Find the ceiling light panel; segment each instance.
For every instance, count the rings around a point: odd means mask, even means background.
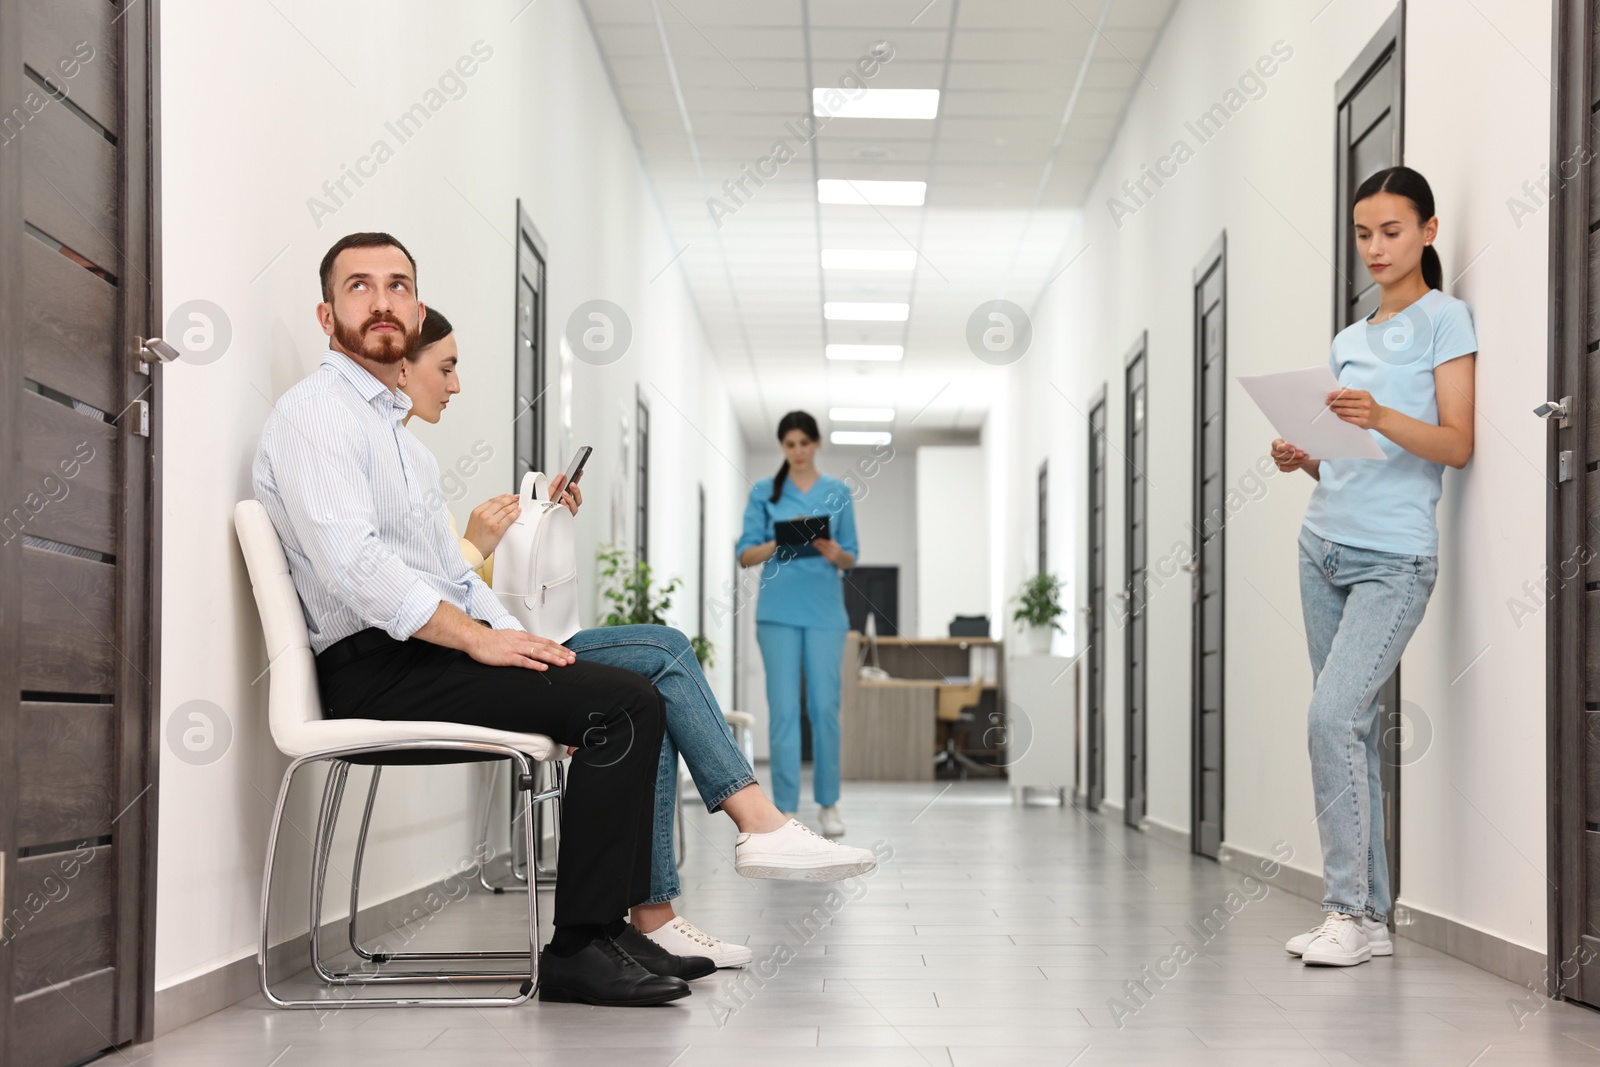
[[[897,361],[903,359],[904,349],[903,345],[877,344],[827,344],[825,351],[828,360],[851,361]]]
[[[852,94],[848,89],[834,88],[813,88],[813,114],[818,117],[929,120],[937,118],[940,94],[938,89],[906,89],[872,88]]]
[[[900,271],[912,271],[916,264],[916,252],[912,250],[825,249],[821,253],[823,267],[827,269],[844,270]]]
[[[901,181],[838,179],[817,179],[818,201],[823,204],[894,206],[921,206],[925,201],[927,185],[926,181]]]
[[[903,322],[909,317],[909,304],[892,302],[847,302],[829,301],[824,303],[824,317],[828,320]]]

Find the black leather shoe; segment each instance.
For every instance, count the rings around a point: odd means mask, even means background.
[[[574,1002],[605,1006],[648,1006],[662,1004],[690,995],[690,989],[682,979],[654,974],[636,961],[612,940],[602,936],[571,957],[558,957],[546,950],[540,954],[539,997],[541,1001]]]
[[[698,956],[681,956],[673,954],[646,936],[629,922],[615,941],[632,958],[654,974],[679,978],[688,981],[698,979],[715,973],[717,966],[710,958]]]

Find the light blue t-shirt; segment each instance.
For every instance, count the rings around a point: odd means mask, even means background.
[[[1415,456],[1376,431],[1368,431],[1389,458],[1323,460],[1320,465],[1320,478],[1305,513],[1304,526],[1317,536],[1340,544],[1406,555],[1436,556],[1439,543],[1434,511],[1441,494],[1443,465]],[[1364,318],[1337,333],[1332,345],[1329,366],[1343,387],[1371,392],[1377,403],[1427,423],[1439,425],[1434,369],[1448,361],[1478,351],[1473,323],[1467,304],[1436,289],[1430,291],[1390,320],[1374,325]]]
[[[761,566],[761,583],[755,620],[809,628],[846,630],[849,624],[844,604],[841,572],[815,549],[779,546],[778,553]],[[806,517],[828,515],[830,537],[855,558],[859,553],[851,490],[842,480],[821,474],[808,492],[802,492],[787,478],[778,501],[771,501],[774,478],[761,479],[751,489],[736,554],[775,539],[774,522]]]

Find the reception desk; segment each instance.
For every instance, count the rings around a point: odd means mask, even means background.
[[[933,781],[938,702],[940,689],[966,689],[970,680],[984,679],[978,710],[979,721],[986,724],[1003,709],[1000,643],[988,638],[877,638],[878,664],[893,677],[883,680],[859,678],[859,667],[865,656],[865,637],[854,630],[848,636],[844,654],[841,702],[841,776],[846,780]],[[1001,765],[1004,758],[996,754],[995,765]]]

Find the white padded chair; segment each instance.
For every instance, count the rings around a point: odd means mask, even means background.
[[[235,505],[235,526],[248,569],[263,628],[269,660],[269,722],[275,745],[292,760],[284,775],[274,811],[263,876],[258,961],[260,985],[266,1000],[280,1008],[326,1009],[330,1004],[363,1007],[440,1006],[479,1007],[513,1006],[527,1001],[536,987],[538,955],[538,893],[529,893],[528,946],[514,951],[478,951],[387,953],[365,951],[356,937],[360,864],[382,766],[386,763],[469,763],[505,759],[513,766],[513,782],[520,794],[526,855],[535,855],[533,805],[549,800],[559,805],[562,783],[560,758],[565,751],[545,736],[506,732],[457,723],[324,718],[305,618],[279,538],[262,504],[251,498]],[[521,982],[515,996],[288,999],[271,990],[268,973],[270,893],[277,842],[293,777],[307,763],[330,761],[313,846],[310,900],[310,953],[312,970],[329,987],[411,982],[452,984],[465,980]],[[349,769],[354,763],[374,766],[352,873],[350,940],[365,965],[360,971],[335,969],[322,959],[320,940],[322,900],[334,830]],[[389,964],[426,960],[513,960],[526,964],[517,970],[396,971]],[[550,762],[554,786],[535,792],[536,764]]]
[[[755,717],[752,713],[734,710],[725,710],[723,714],[725,720],[733,732],[736,745],[742,752],[747,762],[753,767],[755,763],[754,732]]]

